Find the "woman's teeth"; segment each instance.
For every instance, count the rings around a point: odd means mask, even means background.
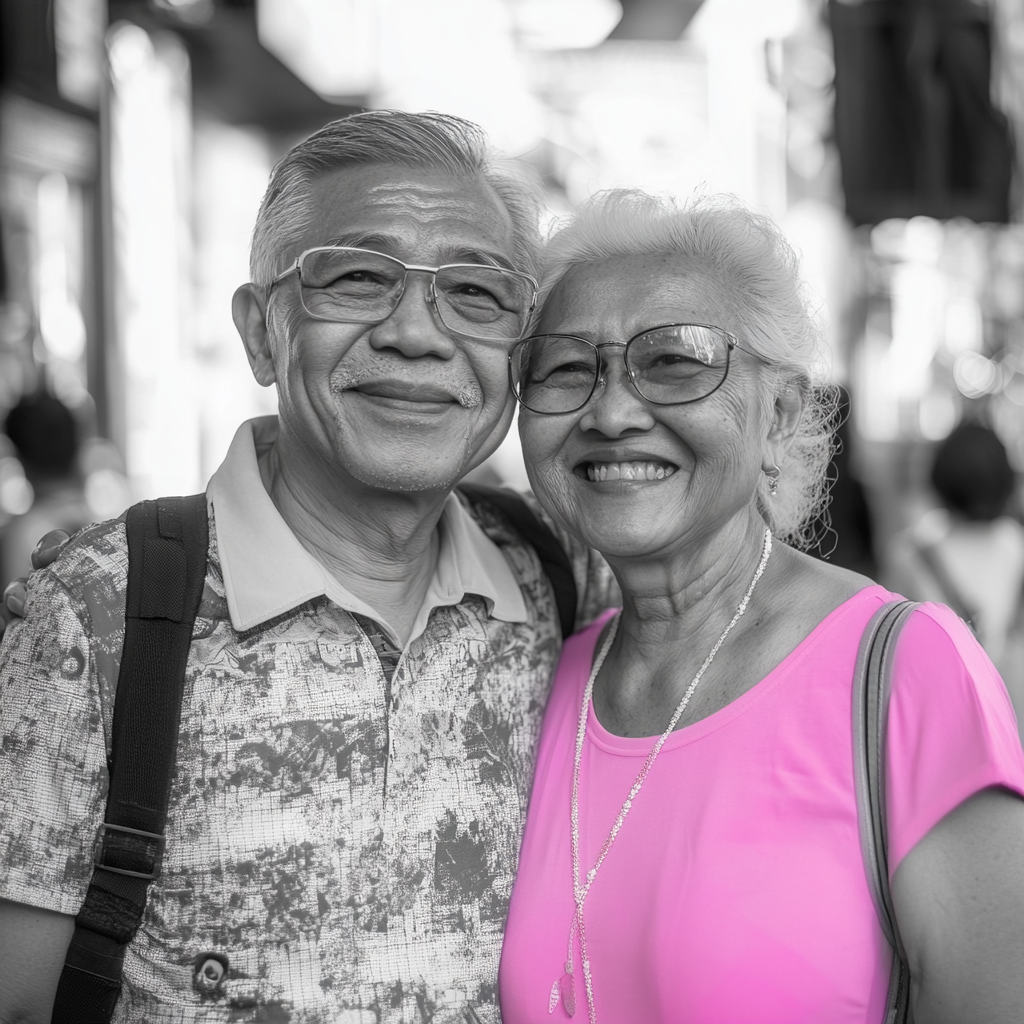
[[[594,482],[601,482],[609,480],[660,480],[672,475],[676,471],[676,467],[668,463],[658,462],[626,462],[596,463],[592,462],[586,465],[587,479]]]

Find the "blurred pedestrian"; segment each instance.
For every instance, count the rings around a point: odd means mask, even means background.
[[[10,410],[4,423],[4,430],[14,447],[27,479],[33,490],[34,498],[29,510],[11,521],[0,539],[0,579],[9,580],[26,575],[31,570],[30,553],[40,537],[52,530],[62,530],[71,534],[90,523],[93,517],[86,503],[78,465],[80,445],[79,427],[72,411],[57,397],[44,389],[25,396]]]
[[[1003,443],[991,429],[979,423],[965,423],[956,428],[936,450],[929,482],[942,505],[930,510],[890,542],[885,561],[886,585],[912,599],[943,602],[953,608],[971,627],[1001,673],[1013,699],[1019,721],[1024,721],[1024,549],[1024,526],[1007,513],[1017,482]]]

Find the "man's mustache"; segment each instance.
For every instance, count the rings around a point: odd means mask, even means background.
[[[443,366],[432,368],[429,373],[421,371],[411,375],[407,370],[400,370],[391,359],[382,358],[360,365],[348,365],[336,368],[331,374],[329,384],[331,393],[337,395],[345,391],[357,389],[364,385],[386,382],[390,384],[407,385],[413,394],[419,388],[442,391],[467,409],[478,408],[483,402],[483,393],[478,383],[471,379],[467,379],[465,373],[456,368]]]

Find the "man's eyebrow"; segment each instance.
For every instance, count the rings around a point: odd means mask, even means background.
[[[396,239],[384,235],[361,233],[352,233],[334,237],[320,244],[324,247],[343,246],[376,250],[381,250],[389,245],[395,245]]]
[[[470,263],[496,266],[511,270],[517,269],[503,253],[473,248],[454,248],[443,252],[440,264],[459,263]],[[397,239],[385,235],[361,233],[351,233],[334,237],[321,244],[325,246],[345,246],[380,251],[386,254],[389,248],[393,250],[397,244]]]
[[[507,257],[500,253],[473,249],[463,249],[452,253],[445,262],[460,263],[464,262],[489,264],[511,270],[517,270]]]

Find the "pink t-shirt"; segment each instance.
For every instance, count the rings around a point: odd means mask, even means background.
[[[589,893],[585,913],[597,1018],[603,1024],[875,1024],[882,1018],[891,960],[867,887],[859,840],[852,767],[851,694],[853,668],[861,633],[875,609],[895,596],[873,585],[838,607],[770,674],[724,709],[670,735]],[[987,786],[1002,785],[1024,796],[1024,759],[1007,693],[986,655],[952,611],[927,603],[905,625],[897,651],[888,731],[887,784],[891,872],[933,825],[968,796]],[[561,1003],[548,1015],[552,982],[563,974],[572,909],[569,808],[576,724],[596,641],[604,618],[566,642],[545,719],[536,774],[503,946],[499,985],[504,1024],[538,1024],[568,1019]],[[581,766],[580,810],[581,868],[589,870],[653,741],[617,737],[604,730],[591,710]],[[577,938],[575,955],[579,1019],[587,1016]]]

